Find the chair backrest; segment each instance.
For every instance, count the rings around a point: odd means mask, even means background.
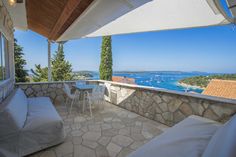
[[[98,87],[101,94],[104,95],[105,93],[106,86],[104,85],[99,85],[99,87]]]
[[[93,87],[92,95],[95,96],[103,97],[104,95],[106,86],[104,85],[97,85],[94,89]]]
[[[26,120],[27,119],[28,107],[28,101],[26,96],[22,90],[21,89],[17,89],[15,93],[5,107],[0,112],[0,137],[3,136],[5,136],[17,131],[23,128]]]
[[[69,96],[71,95],[71,90],[68,84],[64,83],[64,91],[68,97]]]

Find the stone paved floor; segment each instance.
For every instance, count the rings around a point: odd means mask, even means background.
[[[108,103],[106,103],[101,106],[94,109],[93,111],[94,115],[91,119],[88,113],[78,113],[76,107],[71,114],[72,115],[67,115],[65,107],[61,106],[56,107],[59,113],[63,118],[67,135],[66,141],[64,143],[42,151],[32,155],[29,157],[124,157],[141,146],[149,141],[156,136],[162,133],[168,127],[164,125],[145,118],[133,113]]]

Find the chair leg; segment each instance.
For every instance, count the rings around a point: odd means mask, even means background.
[[[66,100],[64,105],[65,105],[67,112],[68,112],[67,104],[68,102],[68,97],[66,97]]]
[[[75,100],[75,98],[73,99],[72,100],[70,108],[69,114],[71,114],[72,108],[74,104]]]
[[[105,101],[101,99],[100,102],[100,106],[99,104],[100,108],[100,109],[104,109],[104,104],[105,106],[104,102]]]
[[[84,114],[85,107],[85,104],[86,96],[84,92],[83,95],[83,110],[82,108]]]
[[[92,104],[90,98],[88,101],[90,110],[90,115],[92,119],[93,114],[92,116]]]

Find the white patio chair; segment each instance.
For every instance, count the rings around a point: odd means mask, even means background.
[[[64,82],[64,91],[67,97],[66,99],[65,106],[67,110],[68,113],[67,105],[69,101],[70,98],[71,101],[69,113],[70,114],[71,114],[72,108],[75,102],[76,98],[78,98],[79,94],[80,93],[76,90],[72,95],[71,90],[71,89],[68,84],[65,84]]]
[[[92,105],[95,104],[100,104],[104,102],[104,101],[105,85],[100,85],[96,86],[94,89],[93,87],[92,93],[90,93],[87,91],[86,90],[84,97],[83,110],[84,112],[85,104],[85,100],[87,100],[89,106],[90,114],[91,118],[92,116]]]

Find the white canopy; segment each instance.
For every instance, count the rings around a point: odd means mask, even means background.
[[[229,24],[230,22],[220,5],[220,0],[95,0],[73,23],[56,41],[65,41],[78,38],[91,37],[110,35],[131,33],[140,32],[157,31],[174,29],[178,29],[209,26]],[[26,10],[25,3],[18,4],[14,7],[10,7],[7,0],[3,0],[11,15],[13,20],[14,26],[19,29],[27,29],[28,25],[27,26]],[[236,17],[236,0],[227,0],[228,5],[231,9],[231,13]]]
[[[92,37],[110,35],[131,33],[140,32],[157,31],[174,29],[178,29],[209,26],[229,24],[229,22],[223,14],[218,5],[217,0],[143,0],[141,1],[142,5],[136,3],[141,0],[98,0],[86,10],[84,14],[77,19],[59,38],[58,41],[62,41],[79,38],[88,37]],[[233,4],[236,0],[231,0]]]

